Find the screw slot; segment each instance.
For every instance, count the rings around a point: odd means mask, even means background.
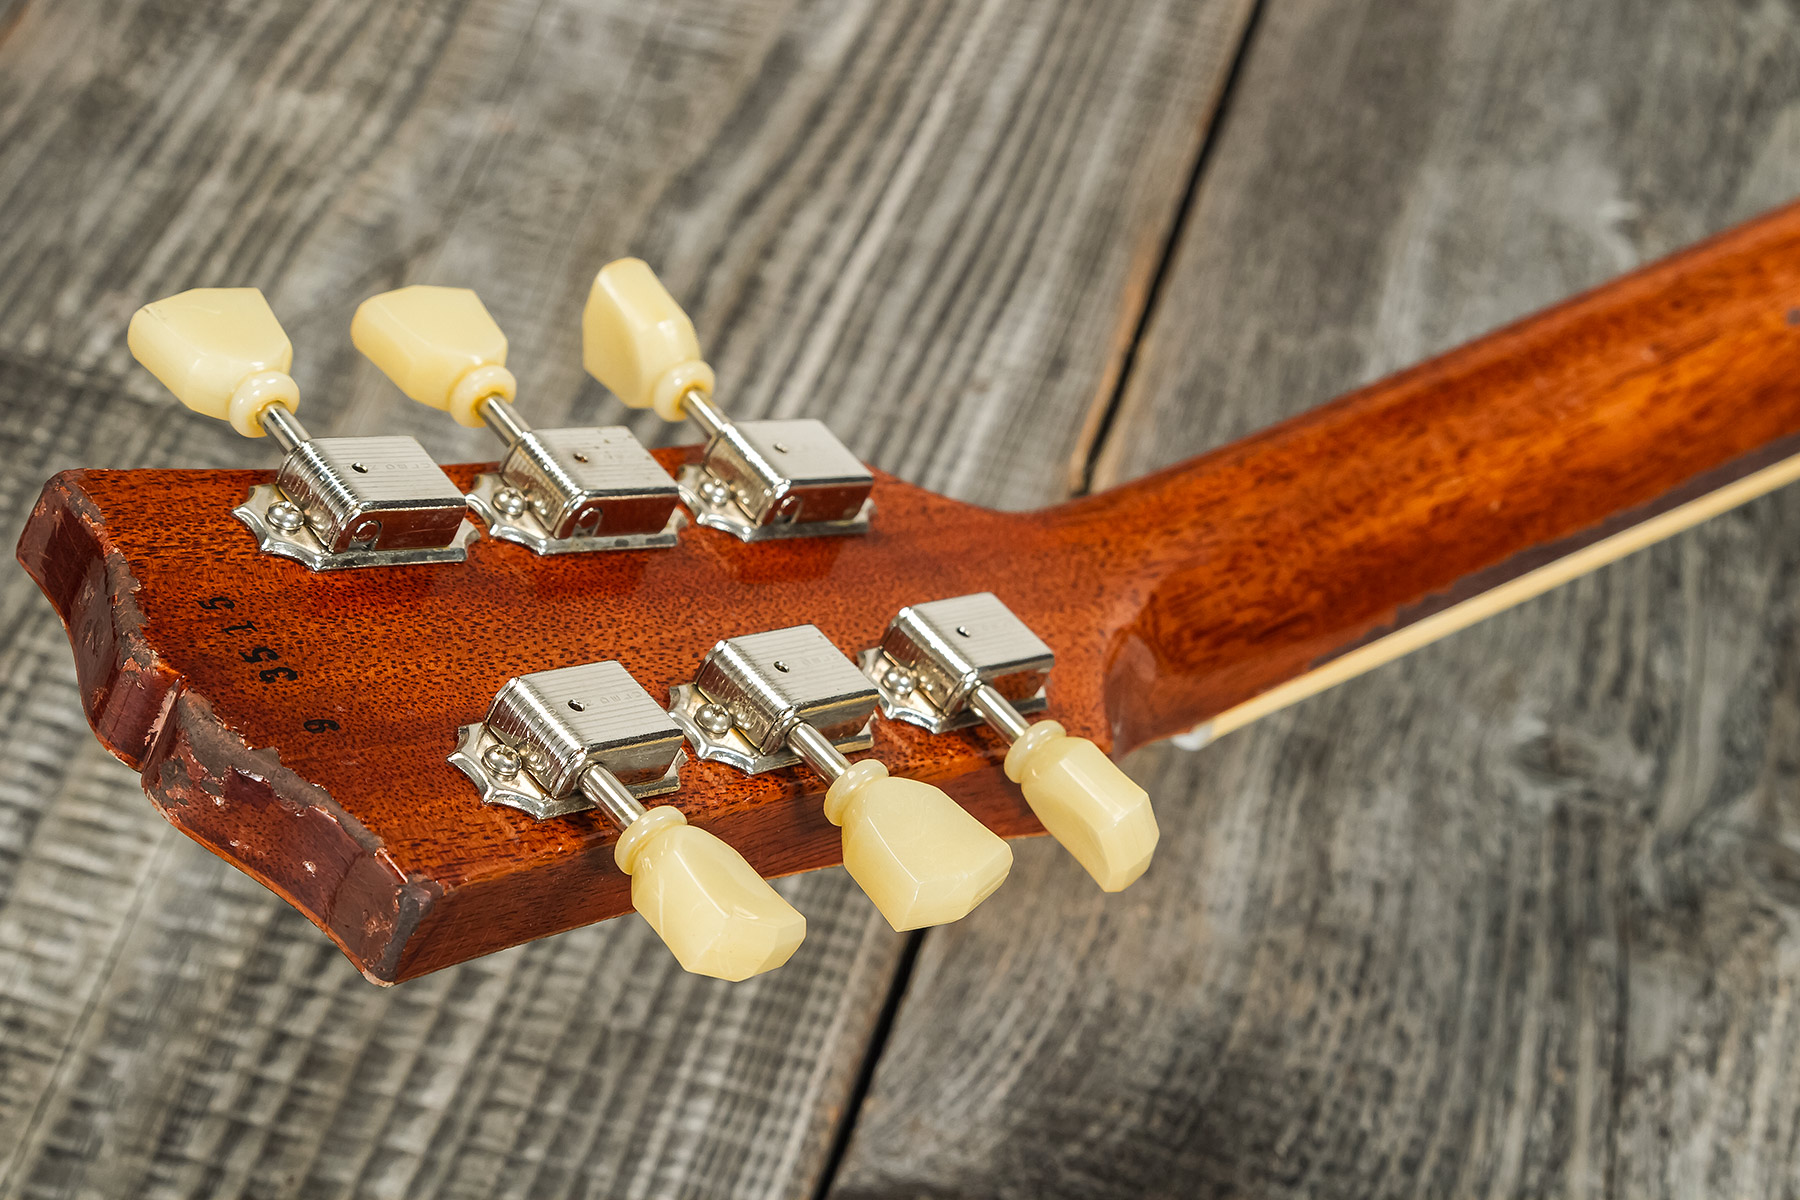
[[[567,702],[569,708],[577,712],[585,712],[585,705],[579,700],[572,699]]]
[[[788,664],[781,660],[777,660],[772,664],[778,672],[787,673],[790,669]]]
[[[368,473],[368,469],[366,465],[360,462],[354,462],[350,464],[352,470],[360,474],[364,474]]]

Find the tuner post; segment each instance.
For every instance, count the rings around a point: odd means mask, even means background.
[[[517,676],[506,683],[495,696],[484,721],[462,727],[450,761],[474,783],[485,803],[514,807],[541,821],[597,809],[621,831],[613,852],[616,863],[631,880],[632,904],[684,967],[692,973],[738,982],[786,963],[805,936],[805,920],[738,853],[713,834],[690,825],[673,805],[645,806],[643,800],[678,790],[683,732],[618,661],[608,661]]]
[[[627,429],[619,426],[536,430],[515,409],[516,379],[506,367],[507,339],[477,295],[470,289],[415,285],[371,297],[359,306],[351,327],[353,344],[411,399],[446,412],[465,427],[488,426],[507,449],[498,471],[479,474],[466,502],[497,538],[527,546],[539,555],[673,546],[683,522],[676,484]]]
[[[1145,873],[1160,835],[1148,795],[1088,739],[1071,736],[1053,719],[1031,724],[1023,714],[1046,707],[1044,684],[1055,660],[1052,650],[992,593],[981,593],[910,606],[893,618],[879,646],[864,652],[859,661],[878,692],[884,714],[939,733],[984,722],[1010,744],[1003,768],[1047,830],[1107,892],[1122,890]]]
[[[870,758],[851,763],[844,752],[869,749],[877,693],[855,667],[815,626],[804,625],[720,641],[702,662],[693,684],[672,688],[670,712],[699,756],[754,774],[804,762],[829,783],[823,807],[827,819],[842,829],[843,864],[897,932],[947,923],[967,915],[1003,883],[1013,862],[1010,847],[939,788],[914,780],[890,777],[884,764]]]
[[[609,263],[597,273],[583,315],[584,366],[629,407],[650,409],[669,422],[692,418],[707,438],[700,461],[683,468],[677,477],[682,499],[699,523],[749,541],[777,538],[859,534],[867,531],[873,511],[873,476],[823,423],[809,418],[734,422],[713,401],[714,370],[701,358],[693,323],[642,259],[626,258]]]
[[[208,288],[189,290],[142,307],[129,322],[127,341],[133,356],[191,410],[225,421],[245,437],[272,437],[285,453],[274,483],[255,486],[234,513],[251,530],[263,551],[298,560],[313,570],[462,560],[476,530],[465,521],[462,494],[416,441],[409,437],[312,438],[298,418],[299,390],[289,374],[293,347],[260,291],[253,288]]]

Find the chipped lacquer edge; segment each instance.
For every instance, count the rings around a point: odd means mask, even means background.
[[[322,790],[283,766],[275,750],[251,748],[160,658],[146,637],[136,581],[123,555],[109,543],[98,513],[79,485],[77,472],[64,472],[49,480],[34,508],[17,552],[21,564],[49,597],[70,636],[85,715],[105,748],[141,774],[144,789],[163,816],[180,831],[257,879],[315,922],[372,982],[390,984],[400,979],[401,953],[442,892],[433,881],[409,878],[394,865],[381,843]]]

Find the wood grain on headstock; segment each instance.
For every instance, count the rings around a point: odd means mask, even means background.
[[[849,653],[873,643],[892,612],[909,602],[992,589],[1057,650],[1050,715],[1117,752],[1207,720],[1428,616],[1800,451],[1800,210],[1790,208],[1458,351],[1233,445],[1115,491],[1028,515],[979,510],[878,475],[876,531],[863,538],[748,544],[690,527],[675,550],[538,558],[516,546],[482,540],[465,564],[316,574],[259,552],[229,509],[270,472],[74,471],[48,483],[18,550],[69,626],[88,715],[107,748],[142,772],[149,795],[176,826],[274,888],[322,926],[369,977],[387,983],[627,910],[627,882],[612,863],[613,827],[595,813],[539,823],[512,809],[484,807],[446,759],[460,724],[479,719],[498,685],[517,673],[615,657],[661,699],[720,637],[811,621]],[[835,864],[839,837],[819,812],[819,783],[802,769],[752,777],[696,761],[674,801],[770,876]],[[941,735],[878,720],[875,752],[898,773],[937,782],[1007,836],[1040,831],[998,766],[1002,745],[984,729]],[[660,452],[671,468],[692,451]],[[450,470],[466,487],[476,467]]]

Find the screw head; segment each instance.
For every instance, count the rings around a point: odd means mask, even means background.
[[[701,497],[707,504],[715,507],[724,505],[730,499],[730,493],[726,485],[715,479],[708,479],[701,484],[699,490]]]
[[[703,731],[712,736],[718,737],[729,733],[734,723],[730,713],[721,705],[709,703],[700,706],[695,715],[696,722]]]
[[[299,530],[305,523],[304,515],[297,506],[286,500],[282,500],[270,505],[267,511],[267,522],[276,529],[284,533],[293,533]]]
[[[523,513],[527,506],[527,500],[519,490],[512,488],[502,488],[494,494],[494,506],[506,517],[517,517]]]
[[[914,674],[902,667],[894,666],[885,673],[884,682],[888,690],[897,696],[903,697],[914,691],[917,685],[917,680]]]
[[[497,744],[489,747],[482,755],[482,766],[491,774],[502,779],[510,779],[515,777],[521,769],[522,761],[518,752],[507,746]]]

